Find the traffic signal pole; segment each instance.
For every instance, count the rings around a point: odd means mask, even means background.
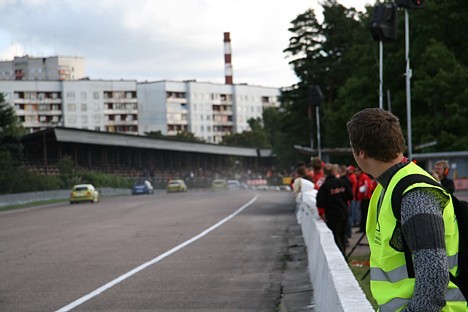
[[[382,109],[383,109],[383,41],[379,41],[379,76],[380,80],[379,87],[379,108]]]
[[[397,30],[397,18],[396,5],[392,3],[383,3],[375,7],[371,22],[370,28],[372,37],[374,41],[379,41],[379,108],[383,110],[383,42],[391,42],[396,40]]]
[[[407,129],[408,143],[407,141],[408,149],[408,159],[411,160],[412,158],[412,139],[411,116],[411,80],[412,72],[410,68],[409,45],[409,17],[408,10],[409,9],[405,8],[405,44],[406,66],[406,95],[407,117]]]

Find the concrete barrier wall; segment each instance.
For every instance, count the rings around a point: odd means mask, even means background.
[[[307,249],[310,279],[314,289],[314,307],[315,311],[324,312],[361,312],[374,311],[373,307],[367,299],[350,269],[344,257],[336,245],[332,233],[324,222],[318,217],[317,210],[315,206],[315,199],[311,199],[305,200],[304,196],[315,196],[315,192],[310,194],[303,194],[303,200],[298,203],[297,215],[297,219],[301,226],[304,239]]]
[[[22,204],[26,204],[31,202],[40,201],[44,201],[58,199],[68,199],[70,194],[70,190],[55,190],[51,191],[33,192],[26,193],[12,194],[0,195],[0,207],[11,205]],[[119,189],[111,188],[105,187],[107,188],[99,188],[98,190],[101,196],[131,195],[131,189]]]

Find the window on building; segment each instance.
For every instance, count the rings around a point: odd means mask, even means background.
[[[126,98],[128,99],[137,98],[136,92],[134,91],[129,91],[127,92],[126,93]]]
[[[97,100],[98,99],[100,98],[100,95],[98,91],[94,91],[96,92],[93,92],[93,99]]]
[[[68,103],[67,106],[67,111],[76,111],[76,105],[73,103]]]
[[[81,92],[81,98],[82,100],[86,100],[87,98],[87,93],[85,92]]]
[[[68,91],[66,94],[67,99],[75,99],[75,92],[71,91]]]
[[[87,110],[87,104],[86,103],[82,103],[81,106],[81,110],[82,112],[86,112]]]

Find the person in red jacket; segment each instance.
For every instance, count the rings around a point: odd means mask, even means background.
[[[318,157],[313,157],[311,160],[311,165],[313,169],[313,182],[315,186],[315,190],[316,188],[318,190],[323,183],[325,179],[324,172],[323,170],[324,164],[320,158]]]
[[[353,194],[353,198],[350,204],[350,222],[352,227],[358,227],[360,222],[360,215],[359,204],[356,197],[357,193],[357,178],[355,172],[355,168],[352,164],[347,167],[347,174],[348,180],[349,180],[352,187]]]
[[[364,233],[366,227],[367,213],[371,196],[373,191],[373,183],[371,178],[358,167],[355,171],[356,171],[357,182],[356,195],[356,199],[359,203],[361,215],[359,227],[359,233]]]

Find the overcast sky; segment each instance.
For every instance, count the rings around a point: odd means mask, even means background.
[[[224,84],[224,56],[223,33],[230,32],[232,49],[232,60],[234,83],[245,83],[262,86],[281,87],[294,84],[297,80],[282,51],[288,46],[290,22],[310,7],[319,15],[321,11],[317,0],[0,0],[0,60],[12,60],[14,56],[26,55],[44,57],[57,55],[85,57],[86,63],[86,73],[92,79],[134,79],[142,81],[194,79]],[[362,0],[337,0],[343,5],[363,10],[365,4],[375,2]]]

